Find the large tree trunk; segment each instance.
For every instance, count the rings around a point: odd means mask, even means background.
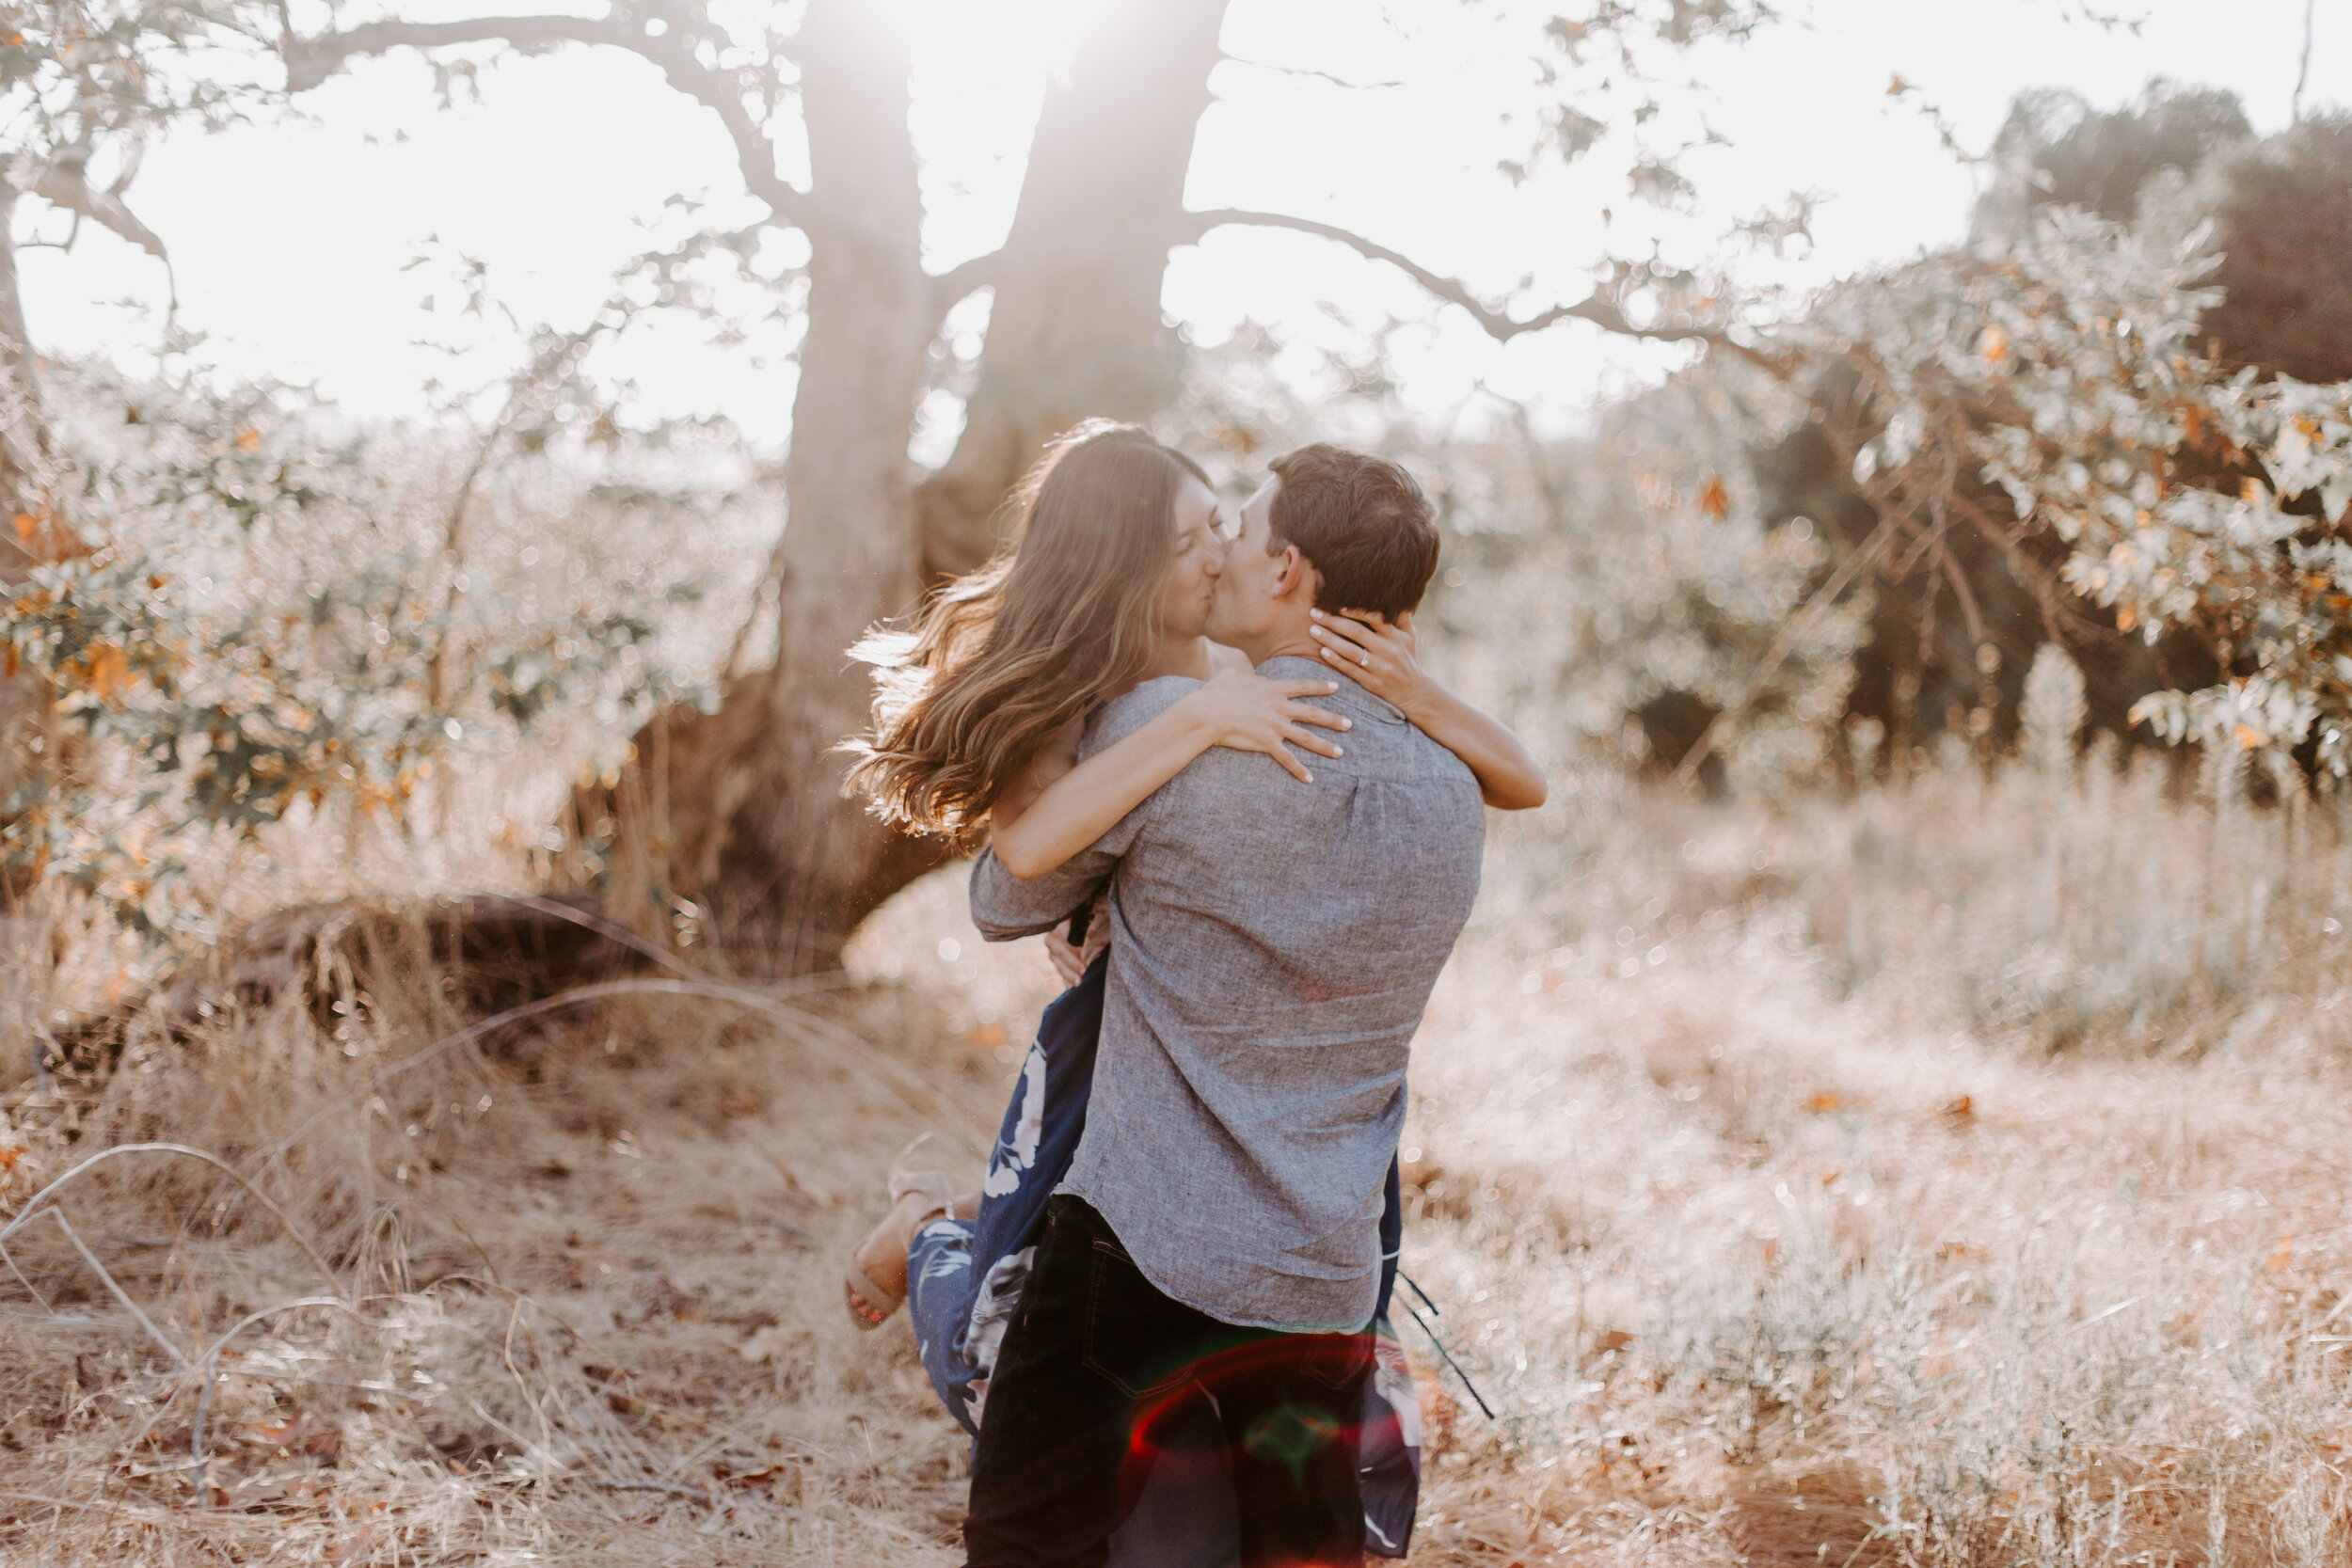
[[[990,521],[1006,491],[1035,459],[1043,441],[1088,415],[1145,420],[1167,405],[1175,388],[1178,356],[1160,307],[1166,258],[1181,213],[1196,127],[1210,100],[1208,87],[1228,0],[1167,0],[1155,5],[1096,8],[1067,84],[1048,96],[1040,119],[1014,222],[997,269],[981,374],[957,450],[918,490],[927,570],[935,576],[966,572],[983,562],[998,542]]]
[[[954,459],[916,495],[906,448],[940,304],[919,265],[917,185],[908,128],[904,51],[856,0],[815,0],[801,37],[800,61],[818,221],[812,228],[811,288],[789,459],[775,668],[737,680],[715,715],[668,718],[664,735],[640,737],[640,768],[664,768],[660,780],[625,783],[623,799],[667,801],[665,820],[618,824],[663,851],[624,855],[704,909],[710,935],[740,970],[783,974],[830,967],[864,915],[941,858],[937,847],[887,833],[840,790],[844,761],[832,748],[866,725],[870,686],[844,651],[867,626],[912,610],[929,574],[970,568],[989,551],[988,517],[1047,436],[1088,414],[1145,418],[1161,406],[1173,383],[1173,355],[1158,305],[1162,276],[1226,0],[1102,7],[1067,87],[1052,94],[1041,120],[1012,235],[1001,258],[981,382]]]
[[[902,883],[929,863],[840,797],[841,762],[831,748],[866,722],[867,683],[844,652],[865,627],[909,609],[920,590],[907,442],[932,330],[928,280],[919,263],[920,201],[909,129],[905,43],[865,0],[815,0],[801,33],[802,92],[819,221],[812,226],[808,311],[785,479],[789,510],[783,547],[776,665],[735,683],[717,714],[670,718],[666,747],[639,746],[644,761],[668,761],[669,824],[671,886],[702,907],[712,937],[743,970],[794,974],[831,965],[866,907],[855,891],[878,880]]]

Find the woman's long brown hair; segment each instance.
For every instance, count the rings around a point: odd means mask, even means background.
[[[1175,549],[1175,499],[1185,482],[1209,483],[1199,466],[1136,426],[1089,420],[1057,439],[1006,499],[1016,519],[1006,543],[986,567],[947,583],[928,601],[912,631],[876,629],[850,651],[875,668],[874,732],[852,741],[848,787],[865,792],[877,815],[911,832],[947,837],[962,849],[976,846],[992,805],[1062,727],[1144,676],[1159,641],[1158,594]]]

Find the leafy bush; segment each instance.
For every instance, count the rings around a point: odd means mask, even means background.
[[[691,547],[740,507],[723,438],[675,432],[660,440],[555,430],[520,444],[503,428],[485,442],[444,430],[359,427],[288,387],[127,382],[102,369],[69,366],[49,389],[58,458],[45,480],[87,551],[34,567],[9,593],[0,641],[9,671],[27,665],[52,681],[62,720],[92,740],[86,763],[35,771],[5,805],[8,859],[95,894],[141,931],[202,925],[203,891],[188,884],[189,852],[221,835],[248,838],[298,812],[329,809],[395,816],[450,762],[592,723],[609,761],[656,702],[692,696],[689,660],[663,631],[671,611],[702,596]]]

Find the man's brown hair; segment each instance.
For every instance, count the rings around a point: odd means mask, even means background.
[[[1409,473],[1395,462],[1318,442],[1283,455],[1269,466],[1279,483],[1270,512],[1270,553],[1295,545],[1322,576],[1317,607],[1331,614],[1347,610],[1373,610],[1391,621],[1418,607],[1439,561],[1439,544],[1429,501]]]

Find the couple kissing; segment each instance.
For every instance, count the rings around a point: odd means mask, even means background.
[[[1419,1488],[1417,1394],[1387,1317],[1402,1229],[1396,1162],[1411,1037],[1477,893],[1486,805],[1518,810],[1542,803],[1542,773],[1511,732],[1430,679],[1416,658],[1411,617],[1438,566],[1438,536],[1423,492],[1395,463],[1318,443],[1283,456],[1230,526],[1200,467],[1137,427],[1089,421],[1055,442],[1011,497],[1012,537],[990,565],[940,590],[909,631],[874,634],[855,651],[876,668],[875,728],[853,744],[852,782],[888,820],[975,848],[971,913],[990,941],[1043,933],[1070,989],[1048,1008],[1023,1067],[979,1192],[960,1196],[939,1171],[893,1173],[893,1208],[844,1269],[848,1307],[863,1327],[908,1304],[924,1365],[947,1409],[976,1438],[964,1544],[974,1566],[1219,1561],[1333,1564],[1404,1554]]]

